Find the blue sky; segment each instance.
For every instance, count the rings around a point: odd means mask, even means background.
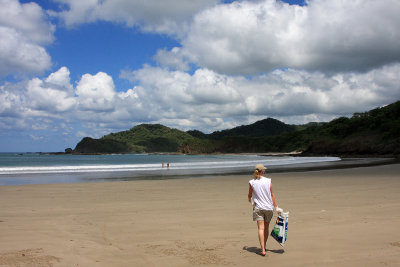
[[[71,66],[71,77],[78,79],[85,73],[92,73],[105,72],[115,78],[115,82],[120,82],[119,75],[121,70],[132,70],[141,68],[143,64],[155,64],[152,58],[159,48],[171,48],[179,44],[174,40],[167,36],[151,34],[143,34],[134,29],[111,23],[101,22],[97,22],[92,24],[87,24],[76,29],[60,29],[59,34],[56,34],[57,41],[47,49],[54,60],[56,67]],[[119,85],[117,89],[122,89]]]
[[[392,103],[400,99],[400,17],[400,2],[396,0],[337,1],[333,0],[285,1],[268,0],[246,1],[127,0],[111,1],[52,0],[36,1],[0,0],[0,152],[13,151],[62,151],[68,147],[74,147],[83,136],[100,137],[109,133],[128,129],[142,123],[158,123],[183,130],[197,129],[206,132],[230,128],[270,117],[292,124],[300,124],[312,121],[326,121]]]

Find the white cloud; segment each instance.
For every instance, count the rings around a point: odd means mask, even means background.
[[[280,1],[270,0],[263,1],[238,1],[231,4],[221,4],[198,13],[194,18],[187,35],[181,41],[183,47],[171,51],[172,56],[184,57],[188,61],[194,63],[203,68],[208,68],[220,73],[254,75],[284,67],[331,72],[351,71],[355,70],[365,71],[391,63],[400,61],[400,15],[400,2],[396,0],[386,0],[378,1],[374,0],[352,1],[322,0],[312,0],[305,6],[289,5]],[[168,56],[163,50],[159,56],[161,64]]]
[[[77,104],[74,110],[70,116],[80,121],[98,134],[95,135],[106,134],[107,129],[110,132],[114,128],[124,128],[131,126],[133,121],[137,120],[142,121],[148,119],[149,108],[143,104],[137,93],[135,88],[124,91],[117,92],[113,80],[111,76],[103,72],[100,72],[94,75],[86,74],[82,76],[75,89],[75,100]]]
[[[73,87],[70,81],[70,72],[68,68],[64,66],[59,69],[59,70],[55,72],[50,74],[45,80],[45,82],[51,85],[59,88],[64,91],[71,92],[69,93],[73,92]]]
[[[7,85],[0,86],[0,116],[2,119],[5,118],[15,118],[20,117],[20,115],[22,107],[21,102],[21,98],[18,91],[15,90],[15,86],[11,84],[5,84]]]
[[[267,117],[273,117],[292,123],[305,123],[311,121],[329,120],[335,117],[349,115],[355,112],[365,111],[383,104],[388,104],[400,99],[400,64],[394,64],[375,69],[365,73],[337,74],[331,76],[318,72],[299,71],[294,69],[278,70],[249,79],[239,76],[235,77],[219,74],[207,69],[199,69],[192,76],[184,72],[146,66],[148,67],[129,73],[124,73],[123,77],[139,83],[136,90],[140,102],[148,108],[148,113],[153,121],[167,122],[176,128],[190,127],[208,131],[218,130],[246,123]]]
[[[64,66],[44,79],[34,78],[27,82],[16,84],[6,83],[0,87],[0,128],[5,129],[28,129],[38,131],[42,130],[73,133],[78,132],[95,137],[120,130],[126,130],[139,123],[159,123],[184,130],[197,129],[206,132],[230,128],[244,124],[248,124],[267,117],[273,117],[289,123],[305,123],[311,121],[325,121],[336,117],[369,110],[375,107],[394,102],[400,98],[400,63],[385,66],[365,73],[338,74],[328,75],[318,72],[299,71],[295,69],[279,70],[249,78],[219,74],[209,69],[199,69],[192,74],[181,71],[173,71],[163,68],[146,66],[142,69],[123,73],[121,77],[134,81],[139,85],[124,91],[116,91],[112,77],[105,73],[100,72],[94,75],[84,74],[74,87],[71,83],[69,70]]]
[[[364,111],[397,101],[400,97],[400,2],[396,0],[362,0],[349,1],[327,0],[310,0],[306,6],[289,5],[276,0],[240,1],[224,4],[216,0],[195,1],[177,0],[156,1],[126,0],[55,0],[70,9],[59,12],[48,12],[59,17],[70,27],[97,21],[120,23],[146,32],[169,34],[181,43],[170,50],[160,49],[153,58],[158,62],[158,67],[145,65],[140,69],[122,72],[121,77],[130,80],[135,86],[128,89],[116,88],[113,77],[104,72],[83,75],[76,81],[71,82],[69,68],[63,67],[44,78],[39,77],[16,83],[4,82],[0,87],[0,129],[7,131],[18,130],[32,131],[30,137],[38,140],[51,131],[64,136],[90,136],[97,137],[119,130],[124,130],[140,123],[159,123],[184,130],[197,129],[207,132],[235,127],[269,117],[277,118],[288,123],[306,123],[310,121],[327,121],[336,117]],[[51,67],[51,59],[44,46],[53,43],[55,27],[49,21],[42,9],[35,3],[20,4],[17,0],[0,0],[0,77],[10,74],[38,74]]]
[[[57,71],[51,74],[45,79],[34,78],[26,82],[22,82],[14,84],[10,83],[6,83],[0,87],[0,121],[6,121],[9,126],[4,129],[31,129],[35,130],[52,129],[58,128],[57,123],[61,120],[68,123],[75,112],[77,103],[73,86],[69,83],[69,71],[66,67],[62,67]]]
[[[49,68],[51,64],[51,59],[44,48],[28,40],[20,33],[12,29],[0,26],[0,76],[12,74],[39,73]]]
[[[41,7],[37,4],[33,2],[24,4],[20,4],[18,0],[0,0],[0,26],[8,28],[13,29],[21,34],[33,42],[40,45],[52,43],[54,39],[53,34],[55,30],[55,26],[48,22],[46,16]]]
[[[0,0],[0,76],[11,74],[40,73],[49,68],[51,64],[51,59],[43,46],[51,43],[54,39],[53,35],[55,28],[52,24],[48,22],[45,14],[41,8],[35,3],[20,4],[18,0]]]
[[[185,0],[163,0],[165,1],[151,0],[144,1],[140,0],[106,0],[102,1],[92,0],[83,1],[79,0],[56,0],[65,4],[70,8],[57,14],[65,21],[66,26],[74,26],[83,23],[88,23],[100,20],[121,23],[123,23],[130,27],[135,26],[141,27],[143,31],[171,34],[174,35],[181,35],[184,30],[187,20],[199,11],[207,7],[213,6],[218,0],[187,1]]]
[[[79,101],[79,109],[93,111],[112,111],[114,107],[115,87],[111,76],[103,72],[100,72],[94,75],[87,74],[83,75],[77,86],[76,91]]]
[[[34,110],[42,111],[46,111],[51,114],[69,111],[75,106],[76,102],[72,86],[69,80],[69,70],[65,67],[63,67],[56,72],[51,74],[45,81],[35,78],[29,81],[26,87],[26,101],[25,106],[30,108]]]
[[[182,71],[188,71],[190,68],[188,60],[187,62],[187,57],[182,53],[181,48],[177,47],[174,47],[169,51],[165,49],[159,49],[154,57],[153,57],[156,62],[162,66],[163,66]]]

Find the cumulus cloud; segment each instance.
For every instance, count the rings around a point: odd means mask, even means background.
[[[124,130],[142,122],[159,123],[184,130],[196,129],[208,132],[234,127],[268,117],[276,118],[288,123],[330,120],[335,117],[349,115],[355,112],[362,112],[381,105],[391,103],[400,98],[400,63],[388,65],[363,73],[344,73],[329,75],[319,72],[311,72],[293,69],[279,70],[251,77],[233,76],[218,73],[209,69],[199,69],[191,74],[181,71],[172,71],[165,68],[146,66],[142,69],[121,73],[121,78],[128,79],[138,85],[130,89],[117,91],[111,76],[105,73],[89,74],[83,75],[75,86],[71,83],[69,69],[64,66],[44,79],[34,78],[25,83],[16,84],[6,83],[0,87],[0,124],[3,129],[20,129],[66,131],[72,133],[75,126],[79,123],[78,131],[86,133],[91,136],[98,137],[116,130]]]
[[[228,4],[216,0],[198,1],[173,0],[161,1],[151,0],[147,1],[135,0],[107,0],[103,1],[57,0],[68,8],[55,14],[63,20],[67,26],[76,26],[83,23],[102,21],[122,23],[128,26],[137,26],[144,31],[169,34],[176,37],[181,43],[181,47],[176,47],[168,51],[161,49],[154,57],[161,65],[175,68],[179,70],[188,70],[191,63],[220,73],[254,75],[280,68],[293,68],[327,72],[360,71],[364,72],[400,60],[400,17],[396,14],[400,13],[400,2],[396,0],[339,1],[335,0],[309,0],[305,6],[292,5],[276,0],[244,1],[234,1]]]
[[[54,38],[53,34],[55,29],[54,25],[48,22],[45,14],[41,8],[35,3],[20,4],[18,0],[0,0],[0,76],[11,74],[40,73],[49,68],[51,64],[51,59],[43,46],[53,42]]]
[[[183,71],[187,71],[190,70],[190,64],[187,59],[187,58],[182,52],[181,48],[177,47],[175,47],[170,50],[165,49],[159,49],[156,54],[153,58],[159,65],[170,68]]]
[[[57,72],[53,73],[46,79],[44,81],[38,78],[34,78],[27,83],[26,90],[26,102],[25,106],[38,111],[46,111],[50,114],[69,111],[73,108],[76,103],[72,86],[70,83],[69,74],[69,70],[65,67],[61,67]]]
[[[10,83],[6,83],[0,86],[0,124],[2,129],[14,129],[27,130],[31,129],[36,130],[52,128],[57,127],[53,124],[55,120],[69,121],[76,107],[76,101],[73,87],[69,82],[69,70],[63,67],[51,75],[44,79],[34,78],[28,81],[25,81],[14,84]]]
[[[367,71],[400,60],[400,19],[398,15],[400,11],[400,2],[396,0],[377,1],[373,0],[356,1],[314,0],[308,1],[306,6],[290,5],[276,0],[265,0],[263,1],[236,1],[230,4],[220,4],[199,13],[195,16],[189,28],[188,34],[182,39],[179,51],[175,48],[171,50],[171,54],[181,56],[203,68],[208,68],[220,73],[254,75],[280,68],[292,68],[305,69],[311,71],[337,72],[350,71]],[[161,51],[159,56],[161,64],[168,56],[165,52]]]
[[[22,100],[17,88],[18,88],[18,86],[11,84],[7,83],[7,84],[0,86],[0,116],[2,119],[7,118],[12,120],[14,118],[20,117],[23,108],[21,104]],[[0,122],[2,121],[1,119]],[[11,125],[10,123],[9,126]]]
[[[0,24],[1,26],[13,29],[21,33],[29,39],[38,44],[48,44],[53,42],[54,38],[53,34],[55,29],[55,26],[48,22],[45,14],[40,6],[33,2],[24,4],[20,4],[18,0],[0,0]]]
[[[288,123],[306,123],[312,121],[326,121],[336,117],[364,111],[400,100],[400,31],[399,2],[394,0],[372,1],[309,0],[306,6],[289,5],[275,0],[238,1],[228,4],[219,4],[215,1],[184,1],[180,0],[156,1],[98,1],[56,0],[70,8],[57,14],[69,27],[100,20],[122,23],[128,26],[137,26],[146,31],[171,34],[181,42],[181,46],[170,50],[160,49],[154,57],[158,66],[145,65],[140,69],[122,72],[120,78],[127,79],[135,85],[128,89],[117,88],[112,77],[108,73],[84,74],[76,81],[71,81],[69,68],[63,67],[44,78],[35,78],[14,84],[6,82],[0,86],[0,129],[49,130],[76,133],[81,137],[88,135],[96,137],[118,130],[125,130],[139,123],[159,123],[184,130],[195,129],[209,132],[233,127],[269,117],[276,118]],[[11,72],[33,73],[42,71],[49,67],[51,59],[43,47],[53,41],[54,28],[46,19],[41,9],[35,4],[20,4],[15,0],[0,0],[0,15],[0,56],[0,76]],[[7,18],[13,15],[21,20],[10,22]],[[32,134],[33,140],[42,135]]]
[[[70,9],[59,12],[58,16],[62,18],[67,26],[74,26],[83,23],[88,23],[100,20],[113,22],[122,23],[130,27],[135,26],[139,26],[143,31],[171,34],[174,35],[181,35],[185,28],[187,20],[193,15],[206,7],[213,6],[218,0],[187,1],[185,0],[163,0],[165,1],[149,0],[145,1],[139,0],[106,0],[102,1],[92,0],[88,1],[74,0],[56,0],[66,5]]]
[[[45,78],[34,78],[28,81],[15,84],[7,83],[0,86],[0,128],[5,129],[11,129],[40,130],[49,129],[72,132],[73,127],[79,125],[88,129],[95,136],[108,133],[117,128],[124,129],[131,126],[134,121],[145,121],[149,119],[148,108],[137,95],[135,88],[117,92],[112,77],[102,71],[96,74],[84,74],[74,87],[70,80],[70,72],[68,68],[63,67]]]
[[[290,123],[298,122],[325,121],[338,116],[346,116],[358,111],[365,111],[383,104],[388,104],[400,98],[400,64],[392,64],[364,73],[354,73],[327,75],[320,72],[310,72],[296,69],[278,70],[249,78],[219,74],[209,69],[199,69],[191,75],[181,71],[172,71],[157,67],[148,66],[140,70],[123,73],[122,77],[129,79],[141,85],[136,87],[136,91],[143,104],[147,106],[154,121],[160,120],[169,123],[175,127],[188,129],[195,128],[207,131],[219,130],[250,122],[267,117],[274,117]],[[357,105],[353,102],[357,98]]]
[[[94,75],[87,74],[83,75],[77,86],[76,93],[79,99],[79,108],[84,110],[101,111],[112,111],[114,108],[113,104],[115,93],[115,87],[113,82],[112,77],[103,72],[100,72]]]

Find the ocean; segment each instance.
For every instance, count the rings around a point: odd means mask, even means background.
[[[342,160],[337,157],[305,157],[283,156],[237,155],[181,155],[159,154],[128,154],[106,155],[57,155],[33,153],[0,153],[0,185],[42,184],[92,182],[126,180],[153,179],[172,179],[189,177],[231,174],[251,174],[255,165],[261,163],[268,167],[269,171],[280,169],[289,169],[294,167],[321,164],[327,164]]]

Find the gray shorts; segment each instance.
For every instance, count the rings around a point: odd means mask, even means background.
[[[256,208],[254,208],[253,213],[253,221],[263,221],[270,222],[273,216],[273,211],[271,210],[263,210]]]

